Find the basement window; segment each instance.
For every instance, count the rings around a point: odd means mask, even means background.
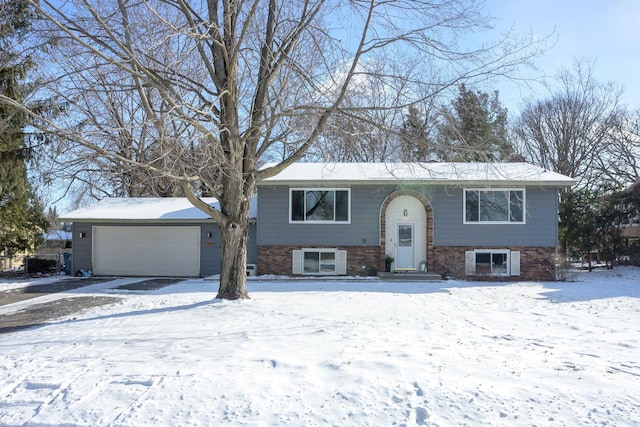
[[[478,250],[465,252],[465,266],[466,274],[472,276],[516,276],[520,275],[520,251],[511,251],[507,249],[482,249]]]
[[[330,248],[305,248],[305,249],[293,251],[293,257],[292,274],[319,275],[333,275],[346,274],[346,251]]]

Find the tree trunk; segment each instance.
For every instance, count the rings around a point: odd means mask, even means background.
[[[226,299],[245,299],[249,298],[246,288],[246,267],[247,255],[248,225],[243,225],[232,222],[225,227],[221,227],[222,258],[220,280],[220,284],[217,298]]]

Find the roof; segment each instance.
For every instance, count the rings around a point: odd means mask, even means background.
[[[372,183],[406,181],[448,185],[491,184],[503,184],[507,183],[565,187],[575,185],[575,180],[562,174],[556,173],[528,163],[294,163],[279,174],[263,181],[264,184],[277,184],[311,182],[363,182]],[[275,164],[267,164],[264,169]]]
[[[67,221],[112,220],[116,221],[129,220],[182,221],[193,220],[206,220],[212,218],[196,207],[195,207],[185,198],[107,198],[89,206],[61,215],[60,219]],[[214,197],[201,199],[211,206],[220,209],[219,202]],[[252,199],[250,214],[250,218],[257,218],[257,203]]]
[[[57,241],[72,240],[72,233],[71,231],[61,230],[53,230],[49,232],[44,234],[43,236],[46,241]]]
[[[622,231],[622,236],[627,238],[638,239],[640,238],[640,226],[635,225],[637,226],[633,226],[625,227]]]
[[[634,184],[630,185],[626,190],[628,193],[633,194],[640,192],[640,180],[637,180]]]

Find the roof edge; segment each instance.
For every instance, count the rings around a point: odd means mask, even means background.
[[[418,185],[424,185],[426,184],[437,187],[458,187],[471,186],[496,187],[508,185],[508,186],[551,187],[570,187],[576,184],[576,180],[557,181],[495,180],[421,180],[395,179],[397,180],[379,179],[335,180],[325,179],[321,181],[317,180],[294,180],[272,181],[261,181],[257,183],[257,187],[264,186],[293,186],[302,187],[307,185],[316,187],[325,186],[328,182],[332,185],[340,185],[347,186],[356,184],[361,185],[396,185],[400,184],[409,185],[413,184]]]

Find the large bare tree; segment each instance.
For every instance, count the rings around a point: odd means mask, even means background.
[[[150,176],[177,184],[192,204],[211,216],[221,228],[222,258],[219,298],[247,298],[245,284],[246,248],[250,201],[258,181],[274,175],[301,159],[326,131],[331,118],[341,113],[356,119],[359,112],[376,109],[377,105],[344,105],[345,96],[373,77],[400,109],[467,79],[503,75],[540,53],[541,45],[506,36],[492,45],[469,49],[462,46],[460,35],[489,25],[477,1],[466,0],[400,0],[391,2],[375,0],[137,0],[71,1],[32,0],[39,13],[43,37],[55,37],[57,44],[41,93],[57,101],[61,114],[47,117],[28,111],[35,123],[58,137],[57,155],[107,160],[109,165],[124,172],[144,170]],[[212,208],[201,199],[203,187],[220,200],[220,210]],[[263,159],[280,159],[273,167],[259,168]],[[116,110],[130,109],[126,114],[106,114],[105,104]],[[366,121],[371,114],[360,115]]]
[[[577,61],[572,69],[562,69],[556,77],[557,86],[551,89],[550,96],[545,99],[531,102],[525,106],[514,127],[520,150],[535,163],[548,169],[575,178],[582,184],[587,185],[597,180],[596,161],[605,152],[618,117],[622,90],[613,82],[601,83],[594,78],[593,64],[583,61]]]
[[[613,183],[622,186],[626,186],[640,181],[640,109],[632,110],[624,109],[619,112],[614,120],[608,134],[606,150],[601,153],[596,159],[596,163],[595,167],[598,171],[600,176],[603,181]]]

